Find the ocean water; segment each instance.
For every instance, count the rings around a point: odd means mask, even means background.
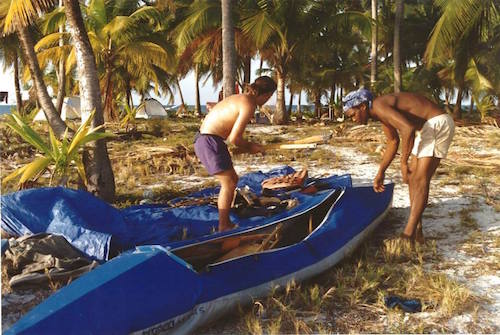
[[[12,108],[16,108],[16,105],[12,105],[0,104],[0,115],[10,113],[11,109]]]

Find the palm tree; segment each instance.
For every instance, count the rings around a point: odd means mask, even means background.
[[[44,112],[50,126],[58,137],[62,137],[68,127],[61,118],[54,106],[48,93],[46,85],[43,79],[43,74],[40,68],[34,48],[34,40],[31,32],[29,26],[35,19],[38,13],[51,8],[54,0],[34,0],[28,1],[18,0],[2,1],[0,7],[0,16],[3,27],[3,32],[7,34],[16,32],[36,89],[37,98]]]
[[[477,59],[478,55],[486,48],[491,48],[488,44],[488,40],[492,41],[495,35],[498,35],[498,28],[500,5],[496,0],[475,1],[473,0],[455,1],[445,0],[436,0],[435,4],[441,10],[442,14],[439,20],[436,24],[433,30],[426,49],[425,58],[427,62],[427,66],[430,67],[435,63],[444,63],[451,53],[454,64],[454,79],[458,87],[457,99],[454,110],[454,118],[461,118],[461,102],[466,86],[465,75],[472,59]]]
[[[96,128],[100,127],[104,124],[104,120],[101,102],[101,95],[97,69],[94,54],[85,27],[78,0],[64,0],[64,4],[68,25],[68,29],[71,34],[77,59],[78,69],[80,81],[81,109],[82,114],[86,113],[90,114],[95,113],[92,123],[92,128]],[[108,154],[105,140],[98,140],[92,144],[93,158],[84,157],[84,163],[86,159],[86,171],[88,183],[88,190],[107,201],[113,201],[115,196],[115,181]]]
[[[394,92],[397,93],[401,91],[402,84],[401,69],[401,55],[400,38],[401,22],[404,18],[404,0],[396,0],[396,7],[394,27],[394,42],[393,51],[394,73]]]
[[[45,69],[54,67],[57,80],[56,85],[47,84],[55,90],[57,86],[57,95],[55,107],[59,114],[61,113],[64,98],[66,95],[66,80],[66,61],[70,48],[68,44],[68,39],[65,38],[64,30],[65,20],[64,9],[62,5],[62,0],[59,0],[59,7],[43,16],[40,23],[41,31],[44,36],[36,42],[35,49],[42,69]],[[43,50],[47,38],[51,39],[56,38],[58,44],[58,48],[50,50],[52,58],[50,58],[51,64],[57,64],[57,67],[48,65],[49,58],[43,54],[47,51]]]
[[[272,121],[277,124],[283,124],[288,122],[289,116],[286,110],[284,97],[285,85],[289,69],[289,63],[295,57],[297,48],[305,39],[307,32],[305,28],[310,26],[306,24],[307,16],[307,12],[310,8],[311,3],[303,0],[291,1],[269,0],[271,1],[254,1],[249,5],[242,23],[242,27],[243,31],[248,38],[253,40],[261,55],[275,70],[277,82],[277,93],[276,110]]]
[[[127,87],[125,81],[133,82],[140,77],[150,78],[155,84],[156,91],[161,86],[159,77],[174,67],[174,52],[172,47],[164,40],[164,36],[158,32],[157,26],[161,25],[162,14],[155,8],[150,6],[138,7],[138,3],[128,2],[93,0],[88,7],[83,7],[85,16],[89,29],[89,36],[96,59],[101,88],[104,93],[104,111],[105,119],[115,119],[117,115],[113,97],[118,94],[117,89]],[[41,39],[37,45],[39,59],[46,61],[51,58],[53,64],[59,60],[53,56],[62,57],[65,49],[58,44],[60,33],[53,33]],[[76,60],[72,48],[66,65],[69,71],[76,66]],[[48,20],[46,26],[57,27],[57,20],[62,19],[56,15],[53,15],[53,20]]]
[[[370,79],[372,91],[374,89],[377,77],[377,32],[378,28],[377,19],[377,0],[371,0],[371,15],[374,25],[372,28],[371,49],[371,53],[370,57],[371,61],[371,74]]]
[[[4,72],[8,67],[13,66],[14,68],[14,87],[15,87],[17,111],[21,114],[23,114],[22,108],[23,109],[19,75],[20,73],[19,63],[20,57],[19,58],[20,51],[18,46],[19,41],[14,33],[9,35],[5,35],[0,37],[0,54],[3,58],[4,62]]]
[[[321,97],[330,94],[330,104],[333,104],[336,91],[341,91],[342,87],[351,88],[353,80],[356,86],[363,82],[366,76],[365,72],[368,67],[369,53],[368,42],[371,35],[373,21],[361,12],[332,7],[330,1],[324,1],[311,8],[308,13],[314,28],[308,31],[308,38],[302,42],[298,48],[296,57],[289,62],[290,75],[294,77],[292,82],[301,82],[300,87],[306,90],[315,103],[315,112],[320,117],[320,105]]]
[[[219,83],[223,80],[223,51],[221,1],[194,1],[179,14],[180,19],[174,33],[177,43],[179,55],[179,62],[178,72],[181,77],[185,76],[189,71],[194,69],[194,64],[199,64],[209,72],[215,85]],[[240,22],[241,21],[237,15],[245,9],[244,4],[240,2],[240,10],[231,12],[234,19],[234,43],[236,54],[235,63],[234,67],[239,70],[233,73],[235,77],[240,69],[243,69],[244,82],[248,83],[250,80],[250,60],[256,54],[256,49],[251,39],[247,38],[241,31]],[[236,79],[234,76],[232,86],[234,91]]]
[[[235,75],[236,71],[235,60],[236,57],[235,52],[235,47],[234,30],[232,14],[233,6],[233,0],[221,0],[222,18],[222,33],[223,63],[223,79],[224,97],[227,97],[235,93]]]

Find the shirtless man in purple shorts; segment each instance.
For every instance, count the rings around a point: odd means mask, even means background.
[[[373,187],[376,192],[383,192],[385,172],[395,156],[398,149],[401,136],[402,141],[401,160],[401,170],[403,182],[409,184],[410,208],[409,219],[401,237],[422,243],[424,242],[421,219],[423,212],[427,205],[430,181],[436,170],[442,158],[446,156],[454,134],[454,122],[452,118],[431,101],[424,97],[416,94],[404,92],[380,96],[373,101],[372,93],[365,89],[360,89],[344,96],[344,112],[347,117],[352,117],[354,121],[360,124],[366,124],[369,118],[380,121],[387,140],[387,147],[385,151],[377,174],[373,183]],[[411,164],[407,163],[411,153]]]
[[[273,94],[276,89],[276,83],[269,77],[263,76],[256,79],[254,83],[250,85],[244,94],[238,94],[227,97],[213,107],[205,118],[196,137],[194,147],[196,154],[208,172],[216,177],[221,185],[218,200],[219,222],[219,231],[226,231],[235,227],[230,221],[229,214],[234,192],[238,181],[238,177],[233,167],[232,160],[226,144],[225,140],[249,153],[264,152],[264,146],[247,141],[242,137],[246,126],[254,116],[255,108],[264,104]]]

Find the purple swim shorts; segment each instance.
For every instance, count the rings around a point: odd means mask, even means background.
[[[231,169],[233,166],[230,154],[223,138],[219,136],[210,134],[201,134],[197,133],[195,140],[194,147],[196,155],[200,160],[208,172],[208,173],[212,175]]]

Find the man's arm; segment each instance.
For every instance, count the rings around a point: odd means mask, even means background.
[[[245,150],[251,153],[255,153],[263,150],[261,145],[256,144],[248,141],[243,138],[243,134],[245,129],[251,118],[254,111],[249,108],[245,108],[239,112],[239,114],[227,139],[230,143]]]
[[[387,140],[386,150],[385,151],[376,176],[373,183],[373,187],[376,192],[383,192],[385,188],[384,186],[385,172],[395,156],[399,145],[399,137],[397,132],[395,128],[389,125],[383,123],[382,128],[386,136]]]
[[[408,181],[408,161],[414,141],[415,133],[415,126],[411,123],[408,120],[405,116],[392,107],[383,103],[374,104],[374,110],[377,116],[383,124],[394,129],[397,129],[402,140],[401,161],[401,169],[403,180],[406,184]]]

